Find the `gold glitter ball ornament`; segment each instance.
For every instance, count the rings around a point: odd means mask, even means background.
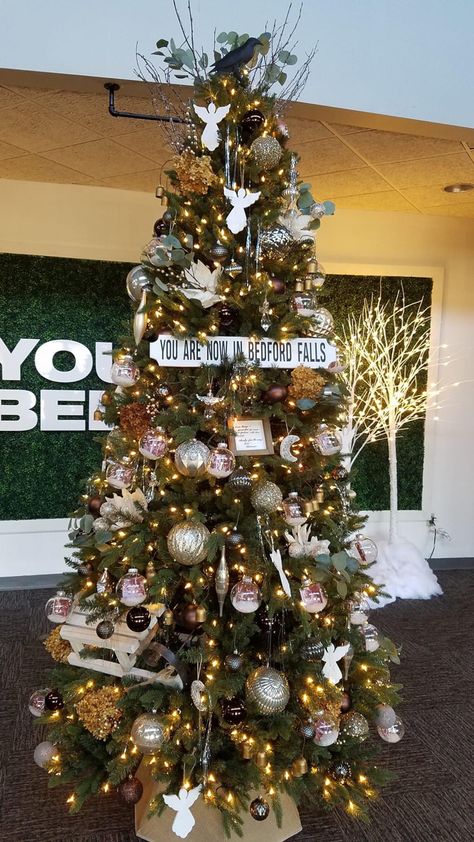
[[[250,496],[251,504],[257,512],[268,514],[274,512],[281,505],[283,498],[280,488],[273,482],[266,480],[257,484],[252,491]]]
[[[199,521],[187,520],[175,525],[168,534],[167,539],[168,550],[173,559],[177,562],[186,566],[191,566],[199,563],[204,560],[207,554],[208,544],[210,533],[205,525]]]
[[[83,699],[75,705],[76,710],[78,717],[84,726],[96,739],[105,740],[116,728],[122,716],[122,711],[116,706],[121,694],[119,688],[114,686],[106,686],[86,693]]]
[[[277,139],[271,136],[262,136],[255,139],[250,146],[250,153],[252,158],[259,170],[268,171],[274,169],[280,161],[283,151],[281,146]]]
[[[283,711],[288,703],[290,696],[290,692],[288,682],[285,675],[271,667],[262,666],[253,671],[248,677],[246,683],[246,694],[247,700],[255,705],[260,713],[264,715],[272,715]]]
[[[217,183],[218,180],[212,169],[210,157],[206,155],[199,157],[189,150],[185,150],[181,155],[174,156],[171,161],[171,168],[176,173],[179,189],[184,193],[194,193],[200,195],[205,195],[213,184]]]
[[[361,741],[367,738],[369,731],[369,724],[366,718],[358,712],[353,710],[346,713],[341,716],[341,725],[344,735],[360,739]]]
[[[60,632],[61,630],[59,626],[50,633],[44,642],[44,646],[46,650],[54,660],[60,663],[67,663],[69,654],[73,651],[68,641],[62,638]]]
[[[325,384],[325,380],[322,376],[312,369],[303,366],[299,366],[291,371],[291,378],[292,382],[288,389],[289,393],[293,399],[298,400],[303,398],[315,400],[320,396]]]

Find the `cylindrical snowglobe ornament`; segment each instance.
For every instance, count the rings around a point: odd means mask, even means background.
[[[302,581],[300,591],[301,600],[304,608],[308,613],[318,613],[326,607],[328,600],[326,593],[320,584],[316,582],[312,582],[310,578],[304,578]]]
[[[357,534],[351,542],[349,549],[349,554],[358,560],[361,565],[366,565],[370,564],[376,560],[378,552],[377,546],[373,540],[361,534]]]
[[[349,606],[350,616],[350,623],[353,625],[362,625],[367,623],[370,609],[368,602],[362,595],[356,595],[351,601]]]
[[[155,429],[151,429],[147,430],[140,440],[139,445],[139,452],[146,458],[152,460],[157,460],[163,457],[166,453],[168,449],[167,439],[163,429],[164,428],[158,427]]]
[[[376,627],[368,623],[365,623],[360,626],[360,631],[364,639],[365,647],[367,652],[375,652],[379,648],[380,644],[380,633]]]
[[[306,522],[307,518],[305,511],[305,500],[297,494],[299,492],[291,491],[288,496],[282,502],[285,522],[291,526],[299,526]]]
[[[106,478],[109,485],[114,488],[121,489],[130,487],[134,480],[135,474],[135,468],[130,462],[130,461],[124,458],[121,462],[113,462],[108,465],[106,472]]]
[[[337,741],[339,734],[339,729],[338,724],[330,715],[319,718],[314,724],[314,736],[313,740],[315,744],[322,747],[326,747],[332,745]]]
[[[228,449],[225,442],[220,442],[215,449],[211,449],[207,464],[207,473],[217,478],[224,478],[229,476],[234,471],[236,462],[234,454]]]
[[[314,296],[310,289],[304,289],[304,285],[301,281],[297,281],[295,286],[296,290],[291,299],[291,307],[299,316],[308,317],[312,317],[315,305]]]
[[[45,612],[48,620],[53,623],[60,624],[64,623],[67,619],[71,611],[73,603],[72,597],[66,594],[65,590],[58,590],[55,596],[51,597],[47,602],[45,608]]]
[[[118,386],[127,387],[133,386],[137,381],[140,373],[138,368],[130,355],[125,355],[116,359],[111,368],[111,378],[113,383]]]
[[[137,568],[130,568],[127,572],[119,581],[117,585],[116,592],[121,602],[128,607],[136,606],[144,602],[147,596],[146,578],[139,573]]]
[[[338,453],[339,453],[342,447],[342,438],[340,430],[334,425],[330,425],[322,423],[316,428],[312,444],[317,453],[325,457],[329,457]]]
[[[257,610],[261,604],[262,598],[258,585],[254,582],[250,576],[245,576],[232,588],[230,597],[233,607],[238,611],[242,613],[251,613]]]
[[[378,726],[377,729],[379,735],[385,742],[392,743],[397,743],[403,738],[405,731],[405,727],[401,719],[396,715],[393,725],[385,728]]]

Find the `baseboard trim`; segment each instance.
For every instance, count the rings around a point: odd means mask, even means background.
[[[64,574],[59,573],[50,574],[4,577],[0,577],[0,591],[26,590],[35,589],[53,589],[58,585]]]
[[[450,570],[459,570],[474,569],[474,557],[470,557],[466,558],[462,558],[430,559],[429,562],[431,569],[435,571]]]

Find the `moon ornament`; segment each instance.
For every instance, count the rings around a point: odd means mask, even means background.
[[[283,439],[280,445],[280,455],[283,460],[287,462],[297,462],[297,457],[292,454],[291,449],[292,445],[300,441],[300,437],[297,435],[286,435]]]

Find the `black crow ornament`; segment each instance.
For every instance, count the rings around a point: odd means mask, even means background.
[[[230,51],[220,59],[213,64],[212,69],[214,73],[229,73],[237,72],[240,67],[250,61],[253,57],[256,45],[262,45],[262,43],[258,38],[250,37],[240,46]]]

